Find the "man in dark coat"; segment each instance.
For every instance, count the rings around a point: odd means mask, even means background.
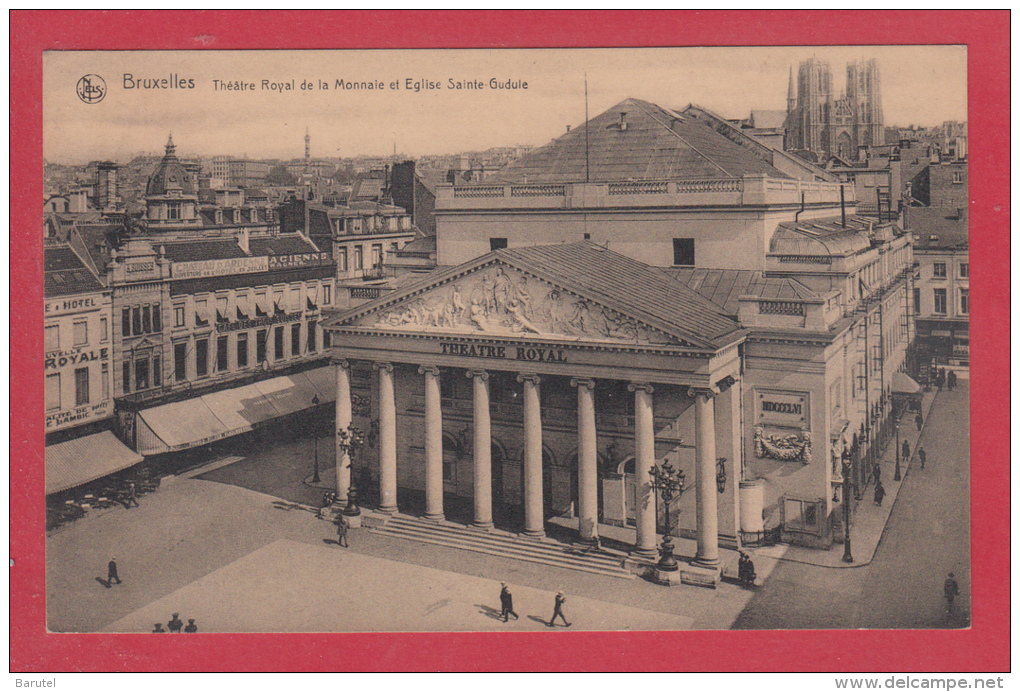
[[[136,486],[134,482],[130,482],[128,485],[128,489],[125,504],[125,508],[138,507],[139,505],[137,498]]]
[[[908,441],[904,439],[902,446],[902,457],[904,461],[908,461],[910,458],[910,446]]]
[[[923,469],[925,468],[926,458],[926,453],[923,447],[919,447],[917,454],[920,462],[920,468]]]
[[[754,564],[746,552],[740,550],[740,557],[738,561],[738,578],[740,582],[746,586],[752,586],[756,578],[756,572]]]
[[[516,621],[519,617],[513,609],[513,601],[511,592],[510,592],[506,583],[502,583],[502,586],[500,594],[501,608],[501,616],[504,622],[508,622],[509,616],[513,616]]]
[[[172,633],[180,633],[183,627],[183,621],[179,617],[179,613],[173,613],[173,617],[168,623],[168,630]]]
[[[111,558],[108,564],[108,583],[112,585],[115,581],[118,585],[122,583],[120,578],[119,578],[117,566],[115,558]]]
[[[557,593],[556,598],[555,596],[554,610],[553,614],[548,624],[549,627],[554,627],[556,618],[560,617],[568,628],[572,624],[567,621],[562,609],[566,599],[562,591]]]
[[[953,573],[949,573],[947,578],[944,583],[944,593],[947,603],[947,612],[952,612],[954,598],[960,594],[960,590]]]
[[[879,480],[876,485],[874,493],[874,501],[876,505],[881,506],[884,499],[885,494],[885,490],[880,480]]]
[[[198,629],[194,619],[188,619],[188,625],[184,627],[184,633],[197,633]]]
[[[916,427],[919,432],[922,430],[923,424],[923,417],[921,412],[919,411],[915,418]]]

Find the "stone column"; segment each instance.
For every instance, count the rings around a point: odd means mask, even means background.
[[[697,525],[697,552],[694,563],[700,566],[715,568],[719,565],[716,471],[716,444],[713,401],[714,393],[703,390],[689,390],[689,394],[695,394],[695,420]]]
[[[434,366],[420,366],[419,373],[424,375],[425,397],[425,477],[426,505],[425,516],[430,519],[440,521],[444,519],[443,498],[443,444],[442,435],[443,429],[441,405],[440,374],[439,368]]]
[[[655,466],[655,448],[652,385],[633,383],[628,388],[635,393],[635,480],[637,505],[636,512],[637,536],[635,552],[642,557],[653,558],[657,555],[656,546],[656,499],[651,483],[650,471]]]
[[[336,447],[336,469],[337,499],[340,504],[346,506],[351,482],[351,461],[349,455],[341,451],[339,445],[339,431],[348,430],[352,422],[352,407],[350,363],[346,360],[335,360],[331,361],[335,367],[336,387],[335,418],[335,428],[334,443]]]
[[[578,495],[579,533],[582,540],[590,541],[598,535],[598,504],[597,437],[595,415],[594,390],[595,380],[574,378],[570,383],[577,388],[578,404],[577,416],[578,446]]]
[[[396,414],[393,372],[393,365],[389,363],[376,363],[372,366],[379,372],[379,441],[380,487],[379,512],[391,514],[397,512],[397,470],[396,447]]]
[[[488,375],[485,370],[467,371],[467,376],[473,380],[473,472],[475,518],[473,524],[477,528],[488,529],[493,527],[492,515],[491,432]]]
[[[543,460],[542,427],[540,404],[540,379],[536,374],[518,375],[518,381],[523,383],[524,427],[525,450],[524,467],[524,503],[525,507],[524,534],[535,537],[544,537],[543,474],[542,464]]]

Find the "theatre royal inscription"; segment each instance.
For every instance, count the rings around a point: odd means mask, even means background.
[[[568,362],[564,349],[550,349],[552,348],[526,345],[513,346],[482,344],[466,344],[442,342],[441,347],[441,355],[447,355],[538,362],[566,363]]]

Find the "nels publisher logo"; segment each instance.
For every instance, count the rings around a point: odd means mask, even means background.
[[[98,103],[104,99],[107,92],[107,86],[104,79],[98,75],[94,74],[89,74],[80,78],[77,83],[76,92],[81,101],[87,104],[93,104]]]

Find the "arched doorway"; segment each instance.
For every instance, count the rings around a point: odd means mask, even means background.
[[[576,513],[577,497],[577,484],[576,463],[564,465],[558,461],[550,449],[543,444],[543,502],[544,514],[546,518],[557,516],[572,516]]]
[[[836,154],[848,162],[853,161],[856,157],[851,138],[848,132],[840,131],[836,138]]]

